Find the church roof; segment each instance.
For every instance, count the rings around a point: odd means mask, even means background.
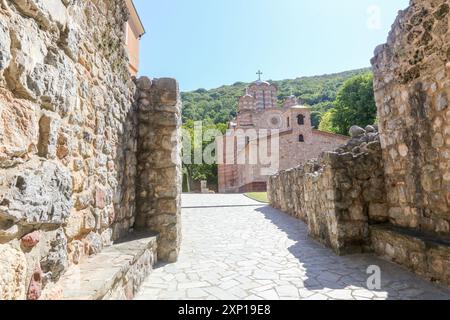
[[[270,82],[259,80],[256,81],[251,84],[251,86],[257,85],[256,86],[264,85],[271,86],[275,86],[275,85],[268,83]]]

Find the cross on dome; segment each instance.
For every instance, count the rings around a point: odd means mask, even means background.
[[[258,72],[256,73],[258,76],[258,80],[261,81],[261,76],[264,74],[260,71],[262,70],[258,70]]]

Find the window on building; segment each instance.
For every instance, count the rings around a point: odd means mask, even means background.
[[[288,116],[287,121],[287,127],[290,127],[290,119]]]
[[[246,145],[250,144],[250,137],[246,137]]]
[[[304,135],[299,135],[299,142],[305,142],[305,140]]]
[[[305,116],[304,116],[300,114],[299,116],[298,114],[297,120],[299,125],[304,125],[305,123]]]

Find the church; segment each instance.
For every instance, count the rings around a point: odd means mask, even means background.
[[[341,135],[325,132],[315,129],[312,125],[310,108],[299,104],[297,97],[291,95],[284,101],[282,107],[278,103],[278,89],[276,85],[261,80],[261,72],[258,72],[259,80],[255,81],[247,88],[245,93],[239,100],[237,118],[229,123],[229,129],[217,147],[219,151],[218,168],[218,187],[220,193],[266,192],[268,177],[280,171],[298,166],[311,159],[318,157],[322,152],[333,150],[348,141],[348,137]],[[276,165],[264,163],[259,159],[255,162],[249,161],[252,145],[259,149],[265,144],[269,145],[270,158],[275,159]],[[247,132],[265,132],[255,137]],[[244,132],[245,138],[243,144],[238,142]],[[238,161],[238,159],[247,159],[244,163]],[[277,143],[274,151],[275,141],[275,137]]]

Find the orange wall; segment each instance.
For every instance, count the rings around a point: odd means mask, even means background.
[[[139,71],[140,51],[140,41],[138,32],[136,31],[130,23],[127,23],[126,27],[127,37],[127,41],[126,45],[128,50],[130,61],[130,71],[132,75],[137,75],[138,71]]]

